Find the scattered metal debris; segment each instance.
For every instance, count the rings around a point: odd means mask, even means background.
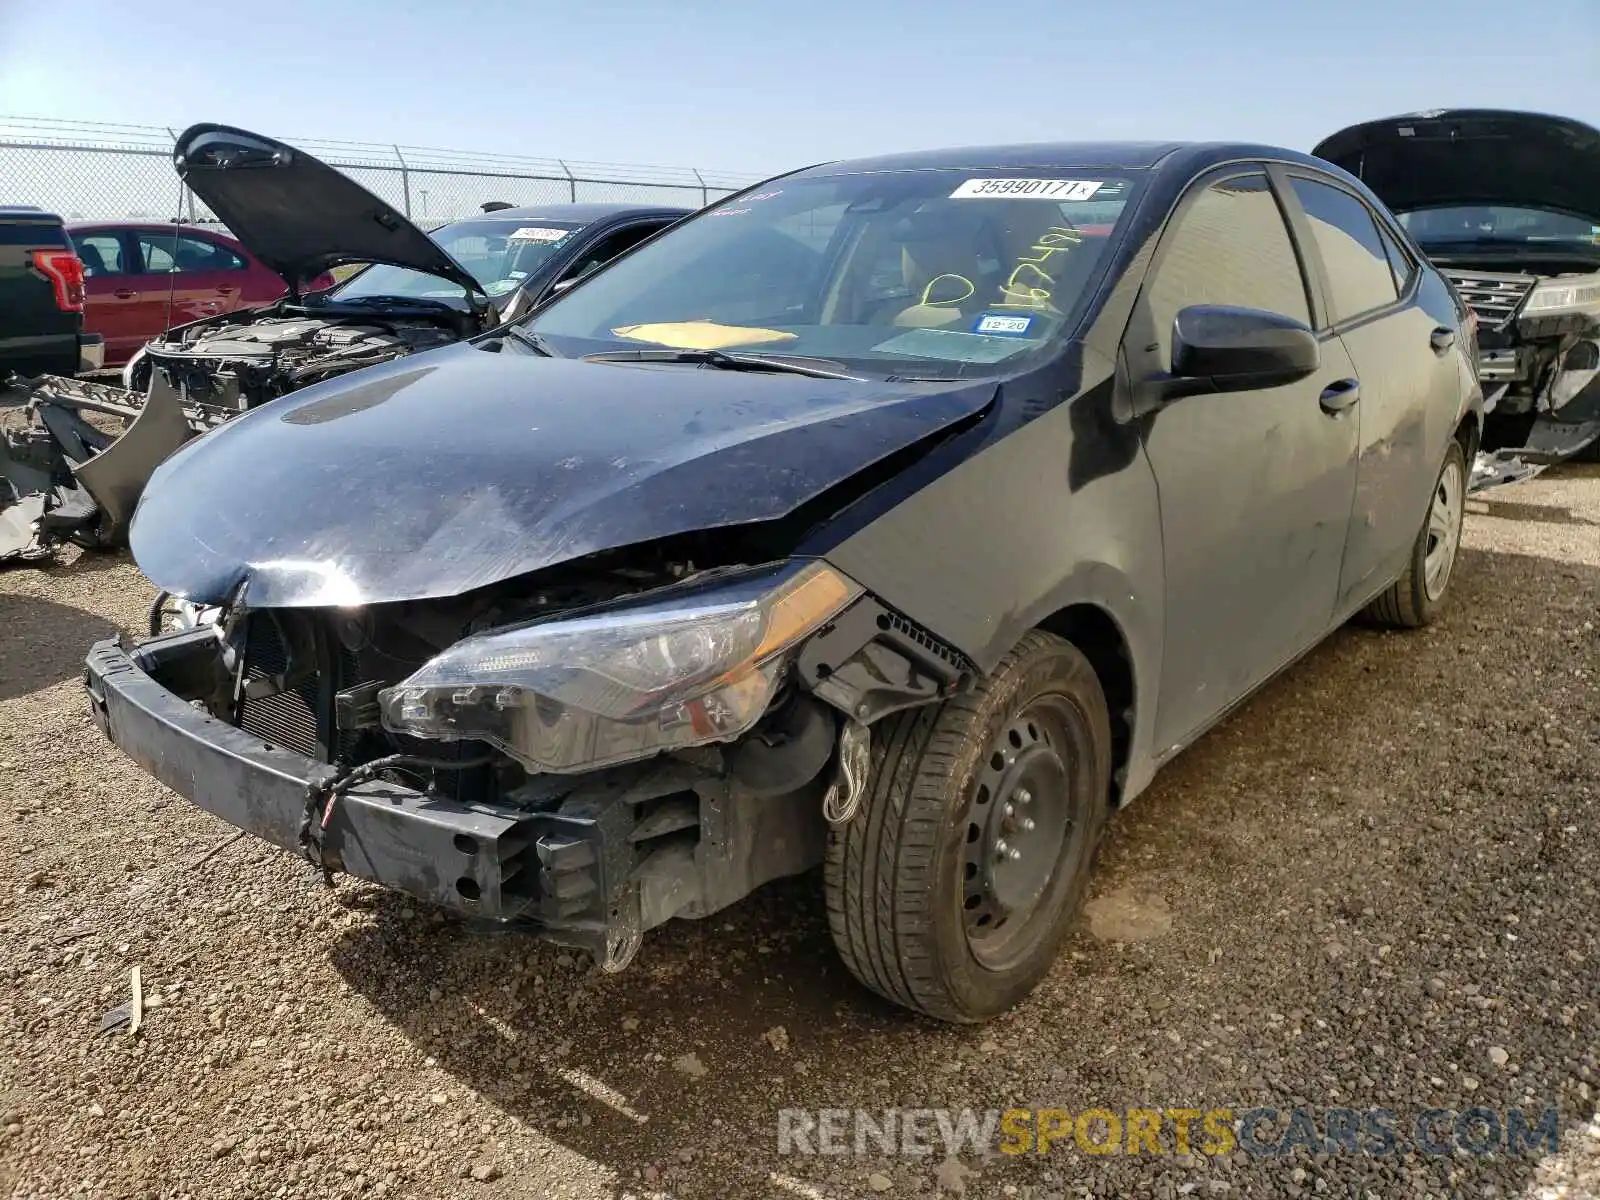
[[[130,969],[129,983],[130,989],[128,1036],[136,1036],[142,1023],[144,1005],[141,972],[139,965],[133,965]]]
[[[1527,480],[1539,475],[1549,463],[1531,462],[1517,453],[1497,452],[1481,452],[1476,456],[1468,487],[1469,495],[1495,487]]]
[[[113,1033],[125,1028],[130,1024],[130,1006],[126,1002],[113,1008],[104,1014],[101,1021],[100,1029],[103,1034]]]
[[[0,387],[0,407],[21,408],[27,413],[27,427],[0,435],[0,562],[46,558],[56,546],[69,542],[92,549],[119,544],[146,480],[160,460],[208,424],[196,416],[192,423],[171,389],[154,388],[148,397],[90,381],[49,375],[26,378],[12,375]],[[129,426],[122,436],[102,431],[85,419],[85,412],[114,417]]]
[[[222,850],[245,836],[246,830],[240,829],[226,837],[214,845],[201,856],[189,864],[188,869],[195,870],[202,866]]]

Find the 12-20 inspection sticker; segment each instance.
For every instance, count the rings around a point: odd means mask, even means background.
[[[1103,187],[1102,181],[1058,179],[1022,179],[1018,178],[988,179],[976,178],[966,180],[950,194],[949,198],[1044,199],[1059,201],[1083,201],[1091,198]]]

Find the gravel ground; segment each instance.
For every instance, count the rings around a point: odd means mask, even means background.
[[[577,957],[515,937],[472,933],[399,897],[344,880],[331,893],[293,857],[241,839],[195,866],[230,830],[176,800],[106,745],[86,715],[77,683],[84,646],[115,629],[138,629],[151,590],[126,558],[89,556],[0,575],[0,1193],[23,1198],[365,1196],[520,1198],[937,1195],[1363,1196],[1600,1195],[1597,1034],[1600,1030],[1600,468],[1575,466],[1473,503],[1454,603],[1442,624],[1414,635],[1344,629],[1185,755],[1112,827],[1092,910],[1042,989],[1017,1013],[978,1031],[935,1027],[873,1001],[835,963],[815,877],[775,885],[712,920],[655,931],[627,973],[604,977]],[[1389,1107],[1406,1123],[1427,1107],[1561,1108],[1562,1148],[1549,1156],[1308,1155],[1283,1158],[1084,1155],[1067,1140],[1047,1155],[811,1157],[776,1153],[779,1108],[1278,1107]],[[134,964],[150,1004],[138,1036],[100,1033],[101,1015],[126,999]]]

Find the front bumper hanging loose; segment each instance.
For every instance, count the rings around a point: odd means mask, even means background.
[[[641,932],[675,916],[698,917],[719,910],[772,878],[800,873],[821,862],[825,832],[819,802],[825,781],[818,779],[787,800],[753,792],[708,762],[658,758],[582,775],[533,777],[484,804],[381,778],[395,769],[444,774],[486,761],[389,755],[345,771],[274,744],[214,716],[194,697],[215,684],[216,630],[200,625],[126,648],[116,638],[96,643],[87,657],[84,681],[95,720],[109,740],[163,784],[204,811],[317,865],[328,879],[338,871],[480,920],[527,927],[549,941],[590,951],[605,969],[620,969],[638,947]]]
[[[215,634],[204,628],[128,651],[112,639],[95,644],[86,661],[85,683],[95,720],[107,737],[154,777],[197,807],[282,849],[305,854],[306,820],[311,815],[318,864],[480,917],[506,919],[527,915],[533,896],[508,885],[522,872],[521,853],[527,848],[520,821],[511,814],[459,803],[382,779],[364,779],[341,786],[337,805],[325,803],[338,780],[335,768],[275,746],[222,721],[165,688],[151,673],[181,667],[181,659],[211,653]]]

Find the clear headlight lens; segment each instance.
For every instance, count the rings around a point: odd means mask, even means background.
[[[1587,307],[1600,304],[1600,283],[1551,283],[1538,286],[1532,292],[1522,310],[1524,314],[1547,311]]]
[[[860,596],[861,587],[824,564],[815,563],[680,599],[583,617],[493,629],[456,643],[399,684],[380,693],[383,724],[392,731],[433,739],[487,741],[535,771],[571,773],[647,757],[657,752],[734,739],[754,725],[772,698],[788,650]]]

